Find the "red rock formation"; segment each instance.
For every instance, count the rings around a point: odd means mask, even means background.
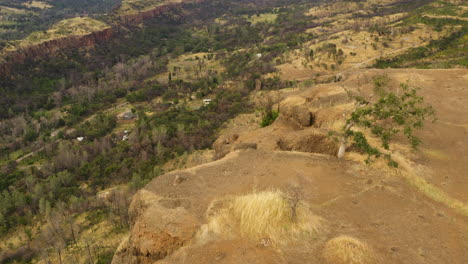
[[[108,28],[103,30],[90,33],[90,34],[78,36],[72,36],[46,41],[38,44],[16,50],[5,55],[5,62],[0,67],[0,73],[5,74],[9,73],[12,65],[24,63],[26,59],[32,59],[34,60],[56,54],[60,51],[67,48],[78,48],[94,46],[100,42],[105,41],[111,38],[113,34],[113,28]]]
[[[77,36],[71,36],[52,40],[20,49],[5,55],[5,62],[0,64],[0,74],[9,74],[13,65],[24,63],[26,59],[30,59],[34,60],[53,55],[66,48],[78,48],[94,46],[96,44],[100,42],[105,41],[111,38],[113,34],[113,28],[109,28],[104,30],[91,33],[87,35]],[[123,24],[138,24],[144,21],[158,16],[171,10],[182,8],[183,2],[179,3],[172,3],[165,5],[159,6],[153,9],[134,14],[125,15],[118,17],[119,22]],[[192,2],[200,2],[204,0],[188,0]]]

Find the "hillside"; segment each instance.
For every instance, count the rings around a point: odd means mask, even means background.
[[[174,0],[174,1],[151,0],[124,0],[121,5],[117,12],[122,15],[136,14],[154,9],[159,6],[165,5],[173,3],[180,3],[181,1]]]
[[[468,198],[466,194],[467,182],[464,176],[467,157],[466,120],[454,118],[468,115],[467,108],[463,106],[468,90],[463,85],[468,80],[468,70],[396,70],[388,71],[364,70],[348,76],[345,82],[285,91],[280,104],[283,110],[278,119],[270,127],[260,128],[255,123],[247,125],[235,119],[215,144],[215,150],[227,156],[222,159],[183,170],[178,170],[159,176],[134,196],[130,209],[132,221],[130,234],[119,247],[112,263],[236,263],[240,262],[259,263],[356,263],[339,260],[346,254],[352,255],[358,263],[462,263],[468,260],[463,249],[468,246],[462,235],[467,232]],[[428,128],[428,132],[421,135],[425,142],[418,154],[410,152],[403,142],[397,143],[393,155],[398,157],[402,168],[390,169],[383,164],[364,165],[362,154],[353,152],[342,162],[329,154],[336,150],[324,148],[329,140],[321,134],[344,120],[338,114],[349,107],[343,87],[350,90],[372,86],[372,77],[387,73],[393,82],[407,81],[423,86],[422,93],[438,110],[438,122]],[[290,226],[286,226],[285,234],[275,234],[265,227],[273,223],[263,221],[277,221],[273,210],[298,210]],[[300,125],[302,114],[290,115],[289,108],[294,106],[315,116],[313,124]],[[237,205],[229,205],[241,197],[246,204],[240,216],[236,216]],[[281,196],[288,201],[293,208],[281,207]],[[346,242],[365,245],[363,249],[351,245],[348,249]],[[443,82],[446,96],[440,97],[440,88]],[[311,226],[302,226],[302,221],[310,221]],[[444,81],[450,77],[450,85]]]
[[[51,26],[40,31],[34,31],[25,37],[21,39],[7,41],[2,42],[0,46],[0,72],[3,74],[10,74],[12,65],[18,63],[23,64],[25,60],[35,60],[49,56],[53,56],[58,52],[72,48],[87,48],[108,40],[112,37],[112,32],[119,29],[122,23],[127,24],[136,24],[140,23],[144,20],[150,19],[168,12],[180,2],[148,1],[124,1],[108,13],[98,13],[94,14],[95,19],[89,17],[88,9],[94,10],[93,5],[89,7],[85,6],[80,17],[76,17],[60,20]],[[5,13],[21,14],[25,16],[25,20],[34,20],[36,13],[33,11],[52,9],[53,6],[43,2],[35,2],[29,3],[22,3],[21,7],[27,10],[10,7],[4,7],[0,6]],[[0,23],[4,18],[4,22],[10,26],[15,26],[15,22],[16,16],[8,16],[0,17]],[[96,8],[102,4],[96,1]],[[101,12],[103,12],[107,9],[103,6]],[[21,3],[16,4],[12,3],[13,7]],[[59,9],[62,12],[66,10]],[[50,17],[48,21],[53,20]]]
[[[43,50],[44,54],[50,55],[54,53],[53,49],[63,49],[59,43],[60,41],[64,42],[68,41],[72,42],[84,37],[111,29],[110,26],[103,22],[86,17],[80,17],[76,18],[73,18],[60,21],[47,30],[40,32],[35,32],[18,42],[7,46],[2,51],[2,55],[7,57],[13,53],[18,53],[18,49],[24,57],[40,57],[39,53],[32,55],[24,55],[28,53],[28,50],[35,49],[44,49],[44,46],[49,46],[49,50]],[[83,47],[87,44],[83,44],[75,47]],[[69,46],[73,46],[77,43],[69,44]]]
[[[388,0],[338,1],[252,1],[248,0],[182,1],[134,1],[88,0],[79,5],[76,1],[0,1],[0,37],[5,61],[0,70],[0,263],[245,263],[466,263],[467,203],[466,191],[467,131],[466,4],[462,1],[447,0],[427,1]],[[336,158],[345,145],[344,159]],[[428,103],[431,107],[417,108]]]
[[[17,41],[22,39],[34,32],[46,30],[59,21],[80,16],[89,16],[94,18],[104,16],[117,6],[120,0],[87,0],[83,1],[65,0],[2,0],[0,3],[0,48],[12,41]]]

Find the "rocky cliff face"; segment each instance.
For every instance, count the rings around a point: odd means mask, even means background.
[[[16,50],[5,55],[5,62],[0,67],[0,73],[8,73],[12,65],[24,63],[26,59],[30,59],[34,60],[48,56],[54,55],[63,49],[72,48],[80,48],[93,46],[99,43],[107,40],[111,38],[113,34],[113,28],[108,28],[103,30],[80,36],[71,36],[63,38],[55,39],[38,44]]]
[[[61,50],[69,48],[80,48],[93,46],[99,43],[110,39],[113,35],[113,29],[110,27],[104,30],[94,32],[87,35],[75,36],[70,36],[65,38],[55,39],[7,53],[4,57],[4,63],[0,62],[0,73],[5,74],[9,73],[12,65],[24,63],[26,59],[30,59],[34,60],[57,54]],[[153,9],[133,14],[118,16],[118,24],[139,24],[146,20],[154,18],[175,9],[181,8],[184,3],[180,2],[178,3],[172,3],[165,5],[158,6]]]

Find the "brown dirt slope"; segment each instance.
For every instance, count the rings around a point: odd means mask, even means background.
[[[243,123],[240,130],[234,123],[226,128],[214,146],[219,160],[188,169],[170,172],[155,179],[135,196],[131,205],[132,227],[127,239],[122,242],[113,259],[113,264],[128,263],[336,263],[468,263],[468,219],[461,209],[452,209],[451,202],[455,199],[466,208],[466,172],[468,137],[468,109],[467,70],[366,70],[348,75],[342,83],[325,84],[301,90],[283,92],[279,100],[281,115],[273,125],[261,129],[254,122],[249,126]],[[328,130],[339,127],[351,104],[343,89],[372,93],[372,77],[385,72],[391,79],[390,86],[405,82],[422,87],[420,92],[438,111],[438,123],[429,124],[421,136],[424,141],[420,152],[411,152],[403,140],[394,144],[393,153],[404,166],[397,170],[387,168],[378,163],[371,166],[364,165],[360,154],[351,152],[341,161],[330,155],[337,149],[325,135]],[[317,232],[300,240],[292,240],[282,244],[275,243],[270,236],[253,239],[235,228],[243,224],[231,222],[229,235],[225,232],[226,226],[213,221],[228,211],[232,200],[250,194],[280,190],[287,204],[293,212],[289,220],[293,223],[300,220],[299,207],[305,208],[322,220]],[[423,188],[407,179],[419,179],[433,188]],[[433,190],[451,199],[436,200]],[[259,225],[267,208],[259,207]]]

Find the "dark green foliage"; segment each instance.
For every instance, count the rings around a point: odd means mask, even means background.
[[[389,149],[389,143],[395,135],[401,133],[405,135],[414,149],[419,145],[420,141],[413,133],[415,129],[422,128],[424,120],[430,118],[434,119],[434,111],[432,107],[424,104],[423,98],[417,95],[417,89],[409,87],[407,84],[400,84],[401,95],[394,92],[388,92],[382,95],[377,102],[369,105],[369,102],[361,102],[368,105],[356,109],[352,114],[350,119],[346,122],[370,129],[372,133],[380,139],[382,143],[382,147],[387,150]]]
[[[423,127],[424,121],[429,119],[435,122],[435,114],[434,110],[431,106],[424,103],[423,97],[417,95],[417,89],[402,83],[397,91],[388,91],[384,86],[388,77],[384,76],[374,78],[375,88],[379,90],[379,98],[374,102],[370,102],[361,97],[355,97],[357,104],[356,108],[344,125],[342,134],[331,132],[331,136],[340,137],[342,142],[347,142],[346,138],[351,138],[354,147],[364,152],[368,157],[366,162],[370,162],[374,158],[385,157],[389,162],[389,166],[397,166],[396,162],[392,160],[390,155],[384,154],[375,147],[371,146],[362,132],[353,130],[354,126],[367,129],[376,137],[380,140],[382,149],[386,150],[390,150],[390,143],[395,136],[399,134],[405,136],[413,149],[416,150],[420,143],[420,139],[414,135],[414,131]]]
[[[106,251],[99,254],[95,263],[96,264],[109,264],[113,261],[112,260],[114,253],[113,251]]]
[[[272,110],[271,111],[267,111],[265,112],[261,122],[260,124],[263,128],[264,127],[271,125],[276,119],[279,115],[279,112]]]
[[[365,153],[369,157],[375,157],[377,158],[381,156],[381,152],[376,148],[371,146],[362,132],[360,132],[350,131],[350,135],[352,135],[353,143],[354,141],[353,146],[354,146]],[[370,163],[370,158],[368,158],[367,160],[366,158],[366,163]]]
[[[144,92],[140,90],[131,93],[126,96],[127,101],[131,103],[140,102],[145,101],[147,98],[144,93]]]
[[[98,113],[91,121],[87,121],[80,125],[77,129],[77,135],[85,137],[87,139],[91,140],[102,137],[110,132],[115,128],[116,124],[116,116],[106,115],[102,113]]]
[[[42,161],[47,159],[48,158],[49,158],[44,151],[40,151],[35,154],[21,160],[20,165],[32,165],[37,162],[42,160]]]
[[[24,140],[30,142],[34,141],[38,136],[38,133],[34,130],[30,128],[28,128],[25,132],[24,136]]]

